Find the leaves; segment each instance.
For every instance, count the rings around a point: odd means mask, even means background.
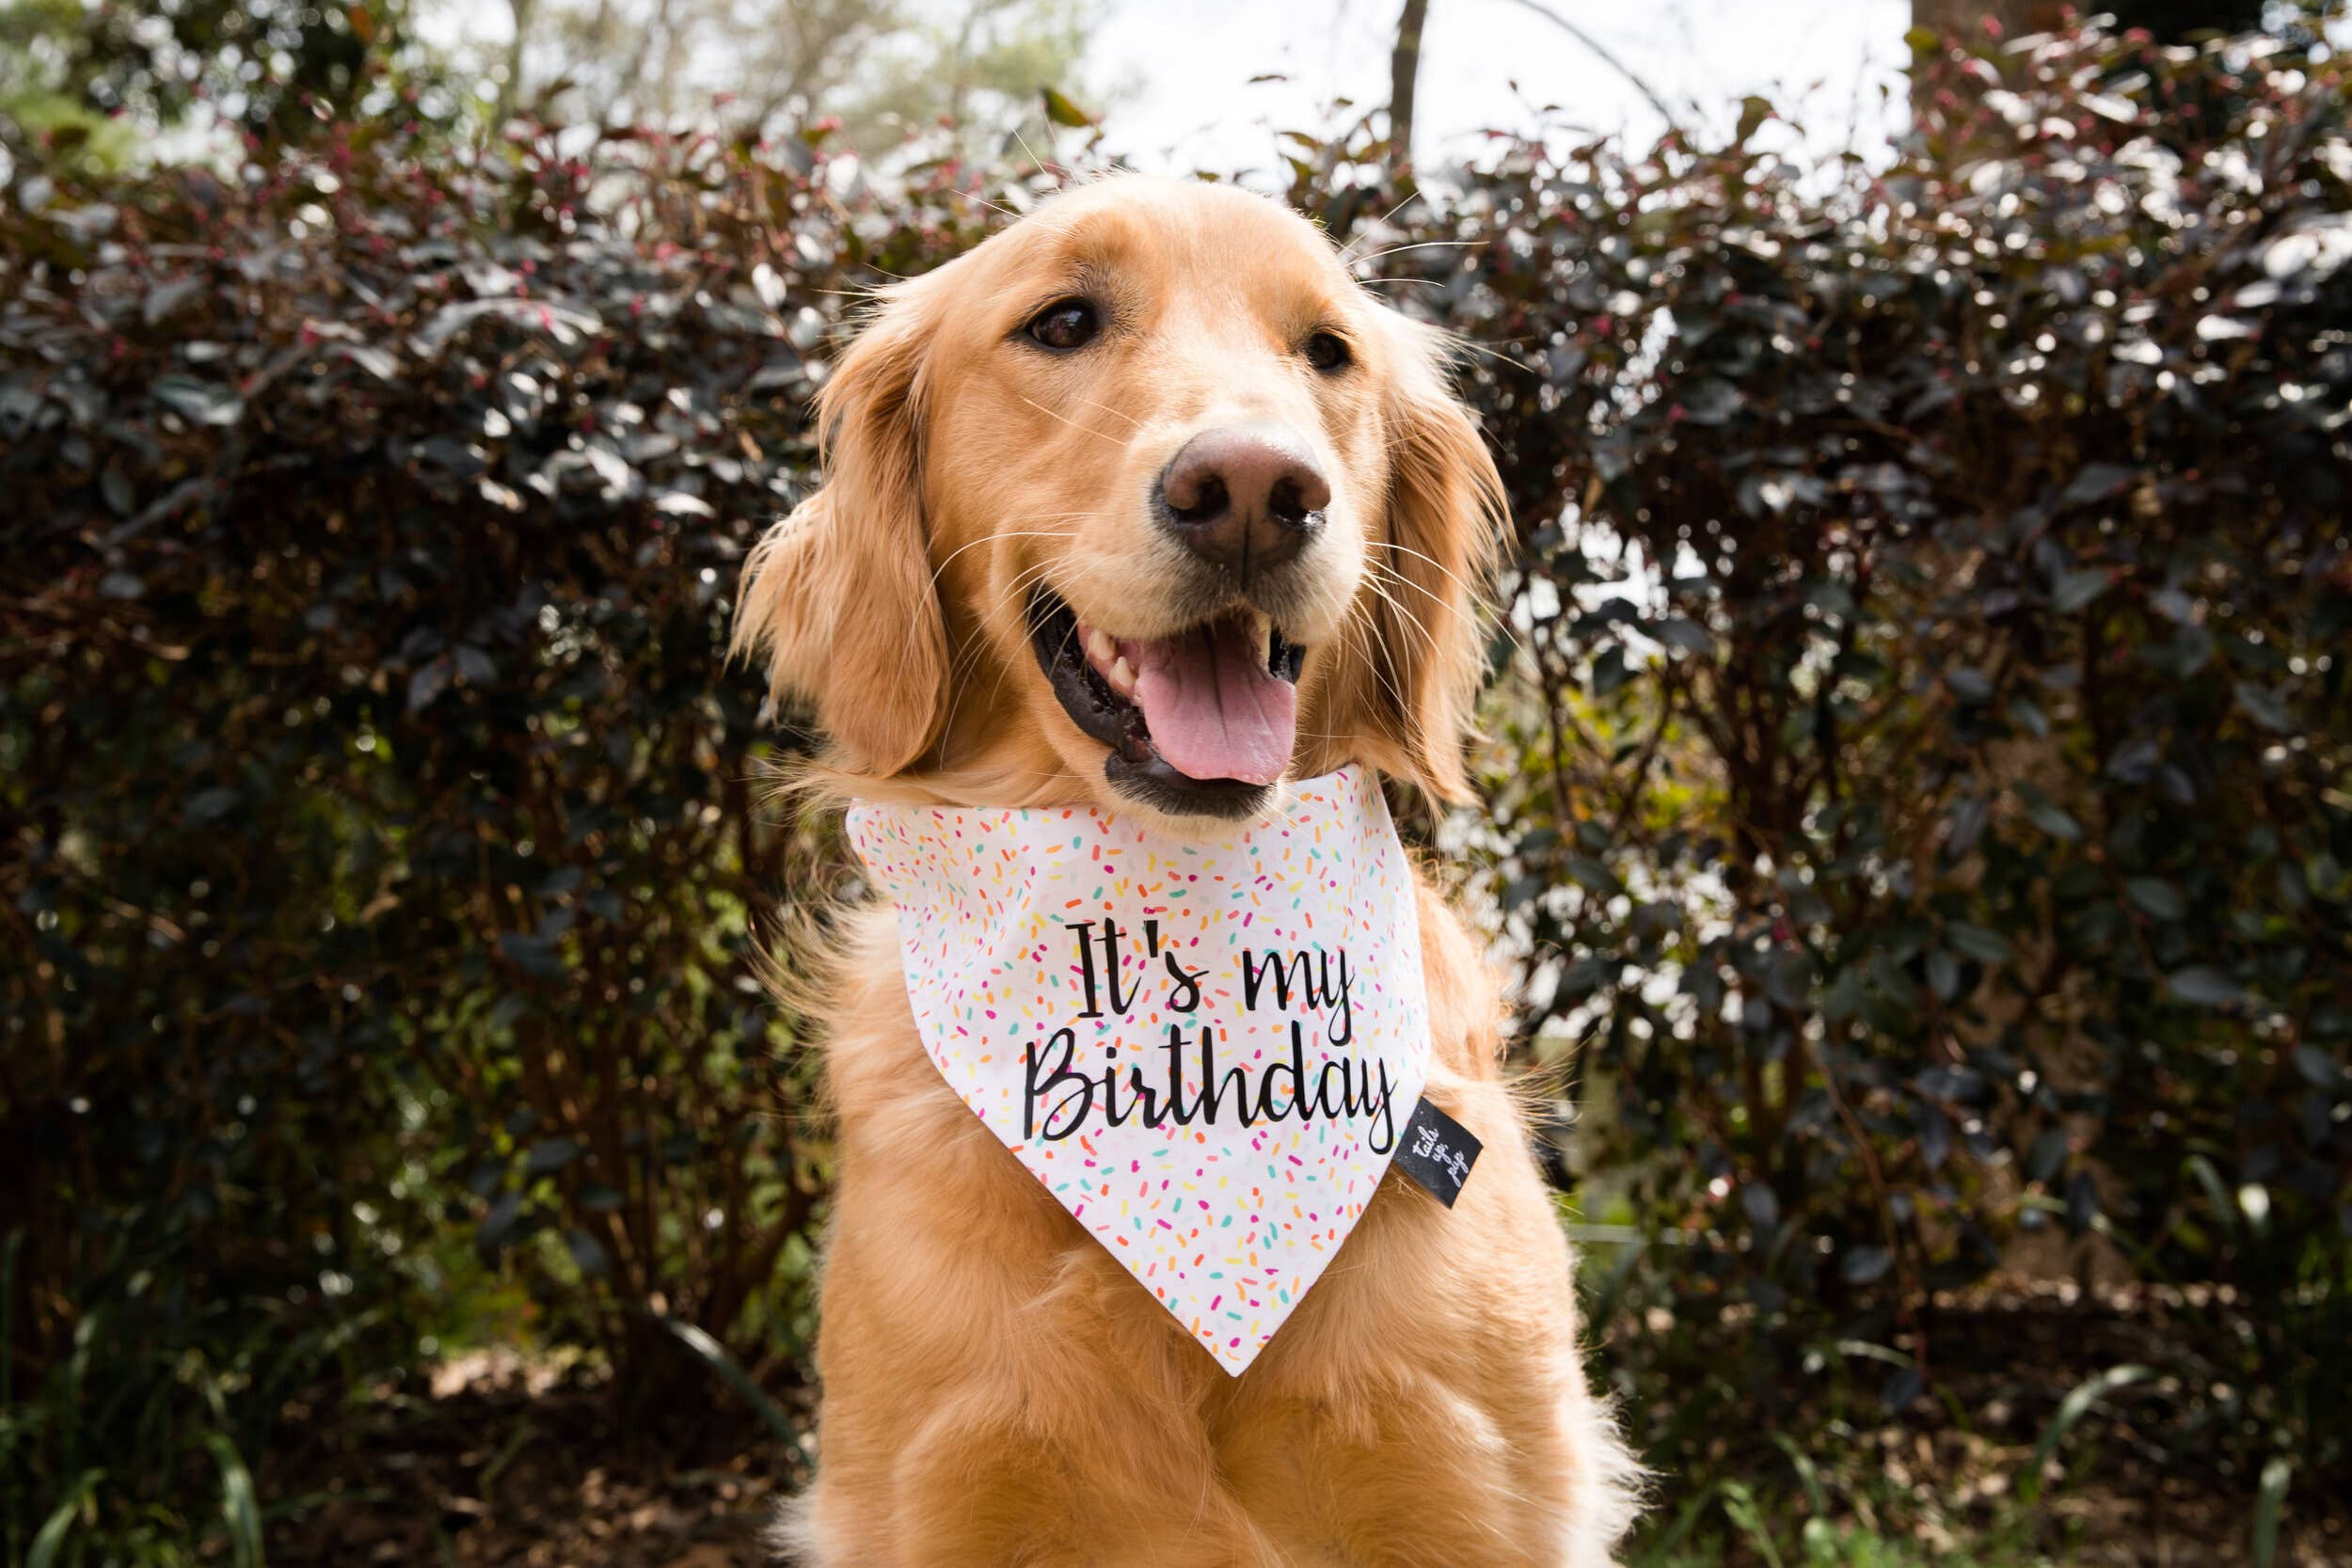
[[[2020,1480],[2018,1492],[2028,1507],[2039,1501],[2048,1468],[2061,1444],[2076,1424],[2101,1401],[2122,1389],[2156,1375],[2152,1369],[2137,1364],[2123,1364],[2106,1370],[2074,1386],[2061,1401],[2045,1429]]]
[[[2134,905],[2153,919],[2169,921],[2184,919],[2187,912],[2186,901],[2170,882],[2159,878],[2143,876],[2127,879],[2125,884],[2126,895]]]
[[[527,1174],[534,1176],[545,1175],[563,1169],[584,1152],[583,1146],[566,1136],[544,1140],[533,1145],[527,1155],[525,1167]]]
[[[2284,734],[2294,730],[2293,714],[2278,691],[2250,682],[2241,681],[2233,686],[2233,692],[2237,704],[2263,727],[2275,733]]]
[[[789,1418],[714,1338],[697,1326],[662,1315],[656,1322],[749,1404],[787,1450],[798,1449],[800,1436]]]
[[[1057,126],[1081,129],[1094,127],[1098,122],[1098,117],[1088,114],[1055,87],[1047,87],[1040,89],[1044,112],[1049,121]]]
[[[2087,568],[2068,572],[2059,578],[2051,591],[2051,607],[2060,614],[2073,614],[2088,607],[2105,594],[2111,585],[2112,576],[2106,568]]]
[[[1885,1247],[1867,1245],[1849,1249],[1840,1262],[1840,1276],[1850,1284],[1864,1285],[1874,1283],[1887,1275],[1892,1266],[1892,1255]]]
[[[2268,1459],[2261,1472],[2251,1531],[2251,1553],[2254,1568],[2275,1568],[2280,1518],[2295,1466],[2291,1457],[2281,1454]]]
[[[159,376],[151,386],[152,396],[166,406],[200,425],[221,427],[234,425],[245,416],[245,401],[230,388],[177,372]]]
[[[230,1543],[231,1560],[239,1568],[263,1568],[261,1512],[253,1479],[232,1441],[225,1433],[209,1432],[203,1440],[220,1473],[222,1489],[222,1512]]]
[[[1998,965],[2013,961],[2015,954],[2009,941],[1998,933],[1966,922],[1955,922],[1946,929],[1946,939],[1954,949],[1983,963]]]
[[[2242,987],[2225,972],[2209,965],[2191,965],[2173,972],[2165,978],[2165,989],[2169,995],[2183,1003],[2204,1007],[2230,1007],[2245,1002],[2248,996]]]
[[[523,1217],[524,1198],[520,1193],[510,1191],[500,1195],[493,1202],[476,1230],[474,1240],[475,1250],[485,1267],[496,1267],[501,1255],[516,1235]]]
[[[1882,1332],[1906,1278],[1963,1289],[2023,1225],[2094,1229],[2179,1273],[2255,1281],[2339,1258],[2346,1238],[2344,953],[2347,584],[2341,220],[2342,65],[2275,52],[2158,51],[2060,32],[2023,49],[1962,48],[1958,111],[1923,85],[1911,135],[1883,166],[1789,178],[1777,151],[1691,135],[1665,151],[1494,141],[1453,189],[1406,190],[1367,137],[1292,138],[1296,202],[1376,266],[1400,310],[1477,344],[1457,369],[1510,502],[1478,804],[1399,822],[1445,848],[1518,990],[1511,1029],[1583,1108],[1576,1152],[1629,1229],[1702,1239],[1628,1259],[1676,1334],[1614,1336],[1620,1354],[1664,1354],[1745,1299],[1787,1345]],[[549,1337],[612,1333],[622,1301],[749,1302],[704,1335],[725,1354],[806,1307],[806,1227],[830,1173],[793,1021],[758,986],[755,933],[843,875],[833,825],[761,815],[746,781],[814,741],[757,721],[761,683],[725,666],[725,616],[746,551],[821,480],[806,412],[873,280],[925,274],[1050,193],[1051,179],[949,165],[845,181],[824,129],[757,148],[509,144],[498,158],[440,159],[389,121],[363,139],[203,193],[163,172],[41,198],[40,245],[0,330],[38,336],[38,366],[0,365],[0,477],[18,522],[6,617],[36,652],[0,689],[7,894],[52,985],[0,996],[75,1046],[35,1099],[39,1193],[98,1236],[162,1235],[154,1299],[189,1286],[184,1257],[216,1259],[216,1299],[306,1300],[290,1324],[326,1317],[322,1270],[373,1305],[414,1299],[393,1264],[467,1235],[538,1305]],[[2344,1384],[2282,1319],[2228,1376],[2266,1417],[2250,1476],[2300,1410],[2341,1407]],[[706,1291],[696,1185],[756,1195],[727,1207],[745,1278]],[[271,1231],[338,1248],[190,1246],[269,1192]],[[1923,1393],[1914,1358],[1889,1349],[1851,1391],[1908,1411]],[[180,1519],[210,1521],[217,1464],[177,1474]],[[100,250],[195,234],[204,251],[111,264]],[[2006,103],[2036,131],[2030,157],[1986,150]],[[1042,496],[1067,477],[1014,451],[1003,478]],[[1025,101],[1085,141],[1094,115],[1047,92]],[[209,1328],[139,1329],[226,1367]],[[331,172],[334,223],[285,243]],[[1738,106],[1741,137],[1781,144],[1760,99]],[[2269,1400],[2272,1353],[2311,1386]],[[67,1200],[67,1152],[102,1175]],[[202,1044],[167,1073],[156,1039]]]
[[[64,1499],[54,1508],[33,1537],[25,1560],[25,1568],[52,1568],[104,1471],[93,1469],[81,1474],[67,1490]]]

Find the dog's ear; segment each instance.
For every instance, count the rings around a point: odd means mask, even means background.
[[[1457,802],[1470,795],[1464,756],[1484,667],[1481,622],[1507,515],[1502,482],[1470,415],[1454,394],[1448,374],[1449,339],[1381,307],[1394,368],[1383,414],[1390,467],[1383,528],[1368,547],[1370,580],[1356,611],[1360,626],[1350,639],[1363,654],[1343,663],[1334,677],[1332,728],[1353,738],[1363,760],[1440,800]]]
[[[946,631],[931,570],[922,500],[922,418],[926,388],[925,355],[934,325],[936,291],[919,279],[886,292],[879,311],[844,356],[817,401],[823,486],[760,540],[744,564],[730,653],[756,652],[768,661],[771,697],[804,696],[837,746],[834,763],[844,775],[880,778],[914,766],[932,745],[946,710],[949,664]]]

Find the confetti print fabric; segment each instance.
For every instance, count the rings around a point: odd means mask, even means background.
[[[960,1099],[1231,1374],[1245,1370],[1335,1257],[1375,1189],[1422,1091],[1427,1062],[1426,1011],[1413,884],[1384,800],[1370,776],[1355,768],[1296,785],[1284,816],[1212,839],[1185,840],[1094,808],[980,810],[861,804],[849,814],[850,836],[874,880],[895,904],[909,997],[927,1053]]]

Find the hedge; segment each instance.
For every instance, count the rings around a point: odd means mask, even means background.
[[[2015,1265],[2200,1289],[2260,1309],[2188,1323],[2132,1406],[2143,1444],[2233,1473],[2287,1448],[2307,1474],[2343,1476],[2352,1211],[2352,793],[2347,793],[2352,235],[2344,71],[2298,44],[2175,49],[2092,31],[1964,49],[1923,40],[1919,124],[1890,165],[1801,172],[1766,150],[1760,101],[1728,145],[1500,142],[1477,168],[1412,189],[1363,138],[1295,144],[1294,189],[1399,305],[1466,336],[1465,385],[1502,458],[1518,531],[1495,646],[1484,807],[1443,819],[1414,812],[1518,970],[1524,1062],[1563,1089],[1550,1135],[1587,1227],[1605,1355],[1655,1461],[1703,1460],[1724,1404],[1792,1423],[1821,1362],[1858,1363],[1892,1412],[2004,1347],[1944,1329],[1956,1295]],[[416,1373],[437,1340],[517,1332],[598,1350],[653,1411],[699,1376],[662,1324],[700,1326],[774,1389],[803,1376],[828,1157],[793,1020],[761,986],[761,936],[850,882],[829,826],[764,807],[757,772],[807,735],[760,724],[754,680],[723,668],[728,593],[746,545],[813,483],[806,400],[861,290],[952,256],[1052,186],[1050,172],[861,179],[815,144],[520,135],[471,155],[426,132],[369,124],[222,177],[186,169],[17,192],[0,210],[0,467],[8,566],[0,598],[0,878],[13,960],[0,972],[0,1211],[8,1216],[0,1484],[12,1558],[62,1501],[129,1534],[213,1519],[224,1459],[265,1450],[296,1387]]]

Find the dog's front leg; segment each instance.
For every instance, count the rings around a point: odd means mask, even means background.
[[[1210,1469],[1205,1443],[1184,1443],[1171,1421],[1145,1424],[1138,1410],[1121,1410],[1115,1397],[1089,1414],[1084,1429],[1045,1435],[1007,1408],[999,1393],[987,1389],[946,1400],[895,1466],[896,1533],[904,1568],[1258,1568],[1273,1560],[1252,1543],[1252,1530]]]

